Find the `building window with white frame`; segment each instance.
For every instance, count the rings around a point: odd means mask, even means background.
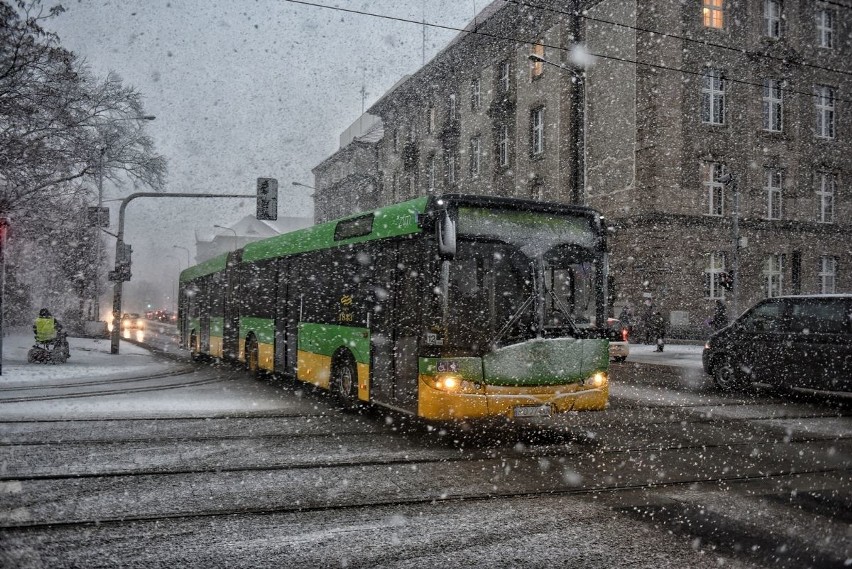
[[[448,100],[448,118],[452,121],[457,119],[457,98],[455,93],[449,95]]]
[[[821,294],[834,294],[836,290],[837,258],[832,256],[820,256],[820,272],[819,272],[820,288]]]
[[[502,167],[508,167],[510,162],[509,157],[509,128],[507,124],[503,124],[499,126],[498,141],[498,151],[499,165]]]
[[[724,183],[720,181],[726,172],[725,164],[713,162],[703,162],[701,175],[708,201],[708,207],[707,214],[713,216],[720,216],[724,215]]]
[[[764,35],[770,38],[777,39],[781,37],[782,13],[781,15],[782,6],[780,0],[764,0]]]
[[[499,63],[499,76],[498,84],[500,92],[505,93],[509,92],[511,85],[511,66],[509,60],[505,59]]]
[[[822,138],[833,139],[835,135],[835,126],[834,122],[835,104],[834,88],[824,85],[817,85],[815,89],[816,130],[816,136]]]
[[[767,219],[774,220],[779,220],[782,216],[782,170],[775,168],[765,168],[765,190],[767,198]]]
[[[821,8],[816,11],[816,21],[817,45],[822,48],[834,48],[834,11],[826,8]]]
[[[720,125],[725,125],[725,97],[726,81],[721,71],[716,69],[705,69],[703,76],[702,86],[701,119],[704,124]]]
[[[456,151],[453,149],[448,149],[445,154],[446,160],[446,174],[447,184],[452,186],[456,184],[458,179],[458,157]]]
[[[767,298],[772,298],[781,296],[783,288],[783,278],[784,254],[770,254],[766,259],[763,272],[765,280],[765,290]]]
[[[480,152],[481,150],[481,139],[479,136],[475,136],[470,139],[470,156],[469,171],[472,179],[476,179],[479,177],[481,169],[481,162],[480,164],[481,156]]]
[[[475,78],[471,80],[470,89],[470,93],[471,109],[476,110],[480,109],[481,105],[481,82],[479,78]]]
[[[705,27],[717,29],[722,29],[724,25],[724,0],[703,0],[702,12],[703,18],[703,23]]]
[[[817,199],[819,208],[817,222],[829,224],[834,223],[835,198],[836,186],[836,177],[833,173],[823,172],[818,175]]]
[[[783,128],[783,106],[782,83],[780,80],[772,79],[764,79],[763,84],[762,113],[763,111],[763,129],[767,131],[776,132],[781,132]]]
[[[722,286],[722,275],[725,271],[725,264],[726,256],[724,252],[713,252],[706,255],[707,261],[704,276],[704,296],[708,299],[725,299],[725,292]]]
[[[540,107],[531,111],[531,155],[536,156],[541,155],[544,151],[544,107]]]

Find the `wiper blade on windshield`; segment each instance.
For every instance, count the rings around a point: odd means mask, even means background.
[[[511,328],[521,317],[526,309],[534,302],[535,297],[535,293],[532,293],[511,317],[509,320],[498,333],[491,343],[492,345],[496,345]]]

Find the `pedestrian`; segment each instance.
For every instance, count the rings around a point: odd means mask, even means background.
[[[629,305],[625,305],[622,309],[619,316],[619,320],[621,321],[623,328],[627,330],[628,339],[632,337],[633,329],[632,320],[632,316],[631,311]]]
[[[658,311],[653,314],[651,321],[651,329],[656,345],[656,351],[661,352],[663,351],[664,347],[666,331],[666,322],[661,313]]]
[[[715,305],[714,314],[710,322],[711,326],[714,331],[720,330],[728,325],[729,321],[724,301],[721,300],[717,300]]]
[[[653,322],[654,312],[654,305],[649,303],[647,305],[640,322],[642,335],[644,344],[651,344],[654,338]]]

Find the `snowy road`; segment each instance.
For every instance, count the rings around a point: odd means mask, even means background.
[[[612,366],[613,392],[609,411],[571,415],[560,432],[543,435],[528,431],[443,431],[373,411],[362,414],[342,413],[325,397],[282,381],[256,381],[240,370],[162,358],[125,343],[120,356],[108,356],[116,381],[85,373],[103,366],[101,347],[72,340],[77,368],[63,379],[59,366],[31,369],[5,358],[0,408],[0,566],[211,566],[488,567],[518,566],[753,567],[843,566],[852,555],[849,525],[852,422],[847,408],[820,398],[781,399],[760,391],[746,396],[721,396],[693,367],[628,363]]]

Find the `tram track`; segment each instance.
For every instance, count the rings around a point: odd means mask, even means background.
[[[732,476],[708,476],[640,484],[607,484],[581,488],[575,487],[541,490],[472,492],[462,493],[448,493],[437,496],[421,496],[399,499],[378,499],[354,501],[342,504],[302,505],[298,502],[288,506],[244,507],[199,510],[191,512],[166,512],[158,514],[140,515],[100,516],[96,519],[40,521],[36,520],[0,525],[3,532],[41,531],[47,529],[63,529],[110,525],[117,526],[140,523],[155,523],[168,520],[185,520],[298,513],[341,511],[347,511],[366,508],[395,508],[444,503],[479,502],[490,500],[504,500],[546,497],[591,495],[611,495],[681,488],[695,489],[702,486],[714,489],[772,481],[777,482],[810,476],[823,476],[846,471],[842,469],[822,468],[769,472],[756,475]]]
[[[187,367],[176,370],[171,370],[154,374],[148,374],[141,376],[128,377],[87,381],[78,381],[56,384],[43,384],[28,386],[6,387],[0,387],[0,393],[9,392],[68,388],[77,387],[99,385],[106,385],[164,378],[193,373],[198,370],[191,367]]]

